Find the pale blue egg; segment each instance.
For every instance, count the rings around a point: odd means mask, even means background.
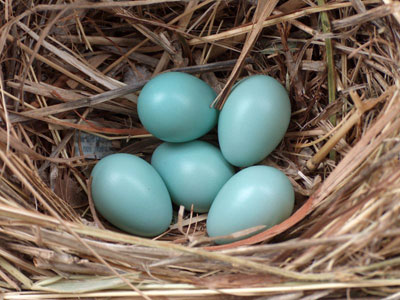
[[[225,158],[233,165],[240,167],[244,167],[252,165],[262,160],[276,148],[284,136],[289,124],[291,112],[291,108],[289,98],[286,90],[278,81],[271,77],[263,75],[254,75],[246,78],[239,82],[232,90],[219,116],[218,127],[218,136],[221,150]]]
[[[207,222],[207,232],[210,237],[229,235],[236,232],[260,226],[265,226],[260,230],[265,230],[285,220],[291,215],[294,205],[294,191],[289,179],[284,173],[275,168],[267,166],[252,166],[242,170],[229,179],[218,193],[209,211]],[[239,239],[231,239],[227,240],[217,240],[217,243],[223,243],[232,242]]]
[[[115,226],[127,232],[137,235],[148,237],[152,237],[163,233],[170,225],[172,218],[172,203],[167,189],[161,177],[151,165],[144,160],[134,155],[120,153],[107,156],[99,161],[94,168],[91,175],[92,179],[91,191],[94,204],[98,212],[111,223]]]
[[[152,79],[145,85],[140,93],[138,100],[138,115],[144,127],[152,134],[156,137],[164,141],[171,142],[184,142],[194,140],[204,135],[216,125],[218,113],[214,108],[210,108],[210,105],[217,95],[212,88],[205,82],[189,74],[177,72],[168,72],[157,76]]]
[[[159,173],[163,179],[170,193],[173,202],[179,205],[183,205],[189,211],[192,205],[195,212],[207,212],[209,209],[213,200],[221,188],[234,173],[234,168],[226,161],[218,148],[204,141],[193,141],[185,143],[163,143],[154,151],[151,162],[154,167]]]

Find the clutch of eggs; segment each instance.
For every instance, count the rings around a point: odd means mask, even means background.
[[[141,158],[128,154],[112,154],[99,161],[92,171],[92,195],[95,206],[99,213],[116,227],[133,234],[148,237],[159,235],[167,229],[172,219],[173,203],[184,206],[188,210],[201,213],[209,212],[207,222],[207,232],[210,237],[226,236],[238,231],[262,225],[264,230],[281,222],[291,215],[294,204],[294,191],[289,179],[280,171],[274,168],[265,166],[253,166],[269,155],[281,141],[288,127],[290,116],[290,102],[285,88],[277,81],[269,76],[261,75],[247,77],[234,86],[220,114],[210,106],[217,95],[208,84],[194,76],[183,73],[169,72],[154,77],[143,88],[138,99],[138,116],[144,127],[152,134],[164,142],[153,153],[150,164]],[[218,137],[220,148],[203,141],[195,140],[207,134],[218,122]],[[227,243],[238,239],[217,239],[216,243]],[[244,168],[236,174],[234,166]]]

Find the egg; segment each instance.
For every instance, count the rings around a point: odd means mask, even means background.
[[[150,80],[143,88],[139,95],[137,108],[140,121],[147,130],[156,137],[164,141],[171,142],[185,142],[194,140],[204,135],[213,128],[216,124],[218,116],[217,110],[209,107],[216,96],[215,92],[208,84],[194,76],[185,73],[175,72],[168,72],[157,76]]]
[[[224,156],[232,165],[240,167],[246,167],[257,163],[262,160],[275,149],[282,139],[288,127],[290,119],[291,111],[290,101],[286,90],[278,81],[271,77],[263,75],[255,75],[244,79],[234,86],[226,101],[219,116],[218,127],[218,136],[221,150]]]
[[[91,189],[93,201],[96,209],[100,214],[112,224],[122,230],[139,236],[150,237],[156,236],[164,232],[170,225],[172,218],[172,205],[169,193],[162,179],[156,171],[148,162],[134,155],[118,153],[107,156],[99,161],[95,166],[91,173],[92,179]]]
[[[216,197],[210,209],[207,220],[207,231],[209,236],[213,237],[229,235],[236,232],[260,226],[265,226],[260,230],[265,230],[285,220],[291,215],[294,205],[294,190],[287,176],[282,172],[275,168],[267,166],[252,166],[242,170],[229,179],[219,192]],[[216,243],[224,243],[231,242],[248,237],[253,234],[259,233],[259,231],[240,238],[225,239],[218,239]]]
[[[171,196],[173,202],[178,205],[183,205],[187,210],[191,209],[192,203],[194,212],[207,212],[209,209],[213,200],[221,188],[234,173],[234,168],[226,161],[218,148],[206,142],[198,140],[184,143],[163,143],[155,150],[152,156],[151,163],[161,176],[166,184]]]

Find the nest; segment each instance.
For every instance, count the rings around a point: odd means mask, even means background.
[[[400,150],[399,40],[400,4],[391,0],[315,1],[157,1],[30,1],[1,1],[0,60],[1,123],[0,134],[0,285],[3,299],[125,298],[166,299],[233,299],[237,298],[272,299],[364,298],[395,299],[400,298]],[[290,178],[296,193],[296,211],[288,220],[254,237],[217,248],[204,232],[206,215],[180,211],[168,231],[155,239],[146,239],[120,232],[95,213],[89,194],[90,171],[100,155],[115,152],[131,153],[148,159],[159,142],[147,133],[138,120],[135,102],[142,86],[155,74],[172,70],[191,73],[205,80],[219,93],[217,107],[222,106],[233,84],[242,77],[255,74],[267,74],[279,80],[289,91],[292,104],[292,118],[288,132],[279,147],[262,163],[279,168]],[[203,138],[214,143],[217,139],[215,130]]]

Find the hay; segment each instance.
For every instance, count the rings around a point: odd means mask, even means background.
[[[395,299],[400,298],[400,155],[399,37],[400,7],[398,2],[369,0],[314,2],[296,0],[282,1],[157,1],[49,2],[0,1],[2,16],[0,34],[0,91],[1,99],[0,158],[2,162],[0,185],[0,285],[3,299],[125,298],[168,299],[222,299],[270,297],[274,299],[363,298],[368,297]],[[291,124],[283,142],[263,163],[279,168],[290,177],[296,192],[296,211],[290,219],[254,237],[226,246],[216,247],[205,234],[205,216],[180,211],[173,225],[165,234],[152,240],[121,233],[96,214],[89,197],[89,174],[96,161],[85,157],[83,134],[88,133],[103,138],[114,151],[131,153],[148,159],[159,142],[145,131],[138,120],[135,101],[141,88],[152,75],[169,70],[188,72],[199,76],[220,93],[214,106],[221,107],[237,78],[259,73],[271,75],[281,81],[290,91],[293,111]],[[215,143],[217,134],[214,130],[204,138]]]

